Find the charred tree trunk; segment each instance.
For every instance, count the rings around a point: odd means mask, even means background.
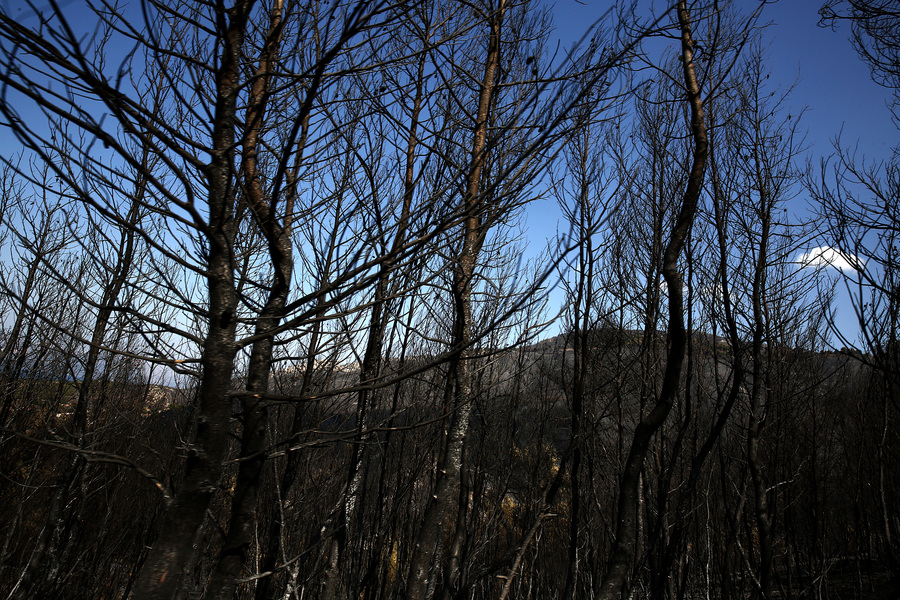
[[[335,600],[340,597],[340,572],[347,570],[346,555],[350,532],[354,521],[362,509],[365,474],[366,454],[364,441],[371,424],[373,393],[366,387],[374,384],[381,373],[385,333],[387,329],[391,300],[391,282],[396,263],[395,259],[389,258],[382,263],[376,283],[368,329],[368,335],[360,372],[360,383],[362,388],[357,395],[356,419],[357,435],[352,453],[345,498],[342,504],[330,550],[331,558],[325,578],[326,583],[323,597],[327,600]],[[401,210],[396,232],[390,250],[390,257],[396,256],[405,243],[412,207],[415,184],[415,168],[419,121],[424,95],[426,53],[422,51],[418,58],[418,76],[416,80],[408,135],[403,178],[403,194]],[[362,536],[361,523],[356,532],[357,536]],[[358,590],[354,590],[353,597],[359,596]],[[363,564],[361,560],[356,566],[361,569]],[[430,32],[426,29],[426,39]]]
[[[237,101],[243,86],[241,59],[247,25],[253,2],[244,0],[227,10],[221,5],[217,6],[220,42],[215,94],[216,101],[213,115],[212,152],[206,171],[208,190],[208,222],[203,228],[208,246],[206,281],[209,301],[207,331],[202,350],[197,432],[195,442],[189,446],[184,482],[163,517],[158,538],[151,548],[135,587],[134,597],[140,600],[169,600],[178,588],[182,567],[192,562],[197,535],[222,472],[222,465],[228,446],[231,412],[230,390],[237,348],[235,343],[237,298],[235,286],[235,267],[234,244],[236,225],[234,216],[236,192],[234,185],[235,132]]]
[[[668,326],[669,348],[663,382],[655,404],[647,416],[636,426],[620,483],[614,547],[606,572],[602,579],[599,596],[605,600],[614,600],[622,596],[629,585],[637,548],[641,474],[651,440],[665,421],[678,394],[686,346],[683,299],[683,280],[678,265],[680,255],[693,222],[700,196],[708,152],[708,140],[703,107],[703,101],[694,63],[694,43],[692,37],[691,21],[686,2],[682,0],[676,6],[677,16],[681,37],[681,50],[686,97],[691,109],[690,129],[694,145],[692,163],[680,210],[675,221],[663,257],[662,273],[668,289]]]
[[[453,537],[453,510],[458,503],[463,463],[463,454],[472,411],[473,389],[472,362],[469,358],[472,335],[472,284],[478,255],[485,235],[480,221],[484,203],[481,193],[482,175],[488,150],[488,127],[501,51],[501,28],[507,0],[500,0],[498,6],[489,17],[490,32],[484,74],[480,90],[469,169],[463,201],[463,242],[454,268],[452,292],[455,311],[452,346],[459,354],[450,364],[448,386],[452,387],[449,425],[444,433],[444,449],[440,458],[434,493],[429,502],[413,551],[406,593],[407,600],[425,600],[433,587],[432,574],[437,568],[435,564],[437,552]],[[456,582],[444,582],[452,587]]]
[[[291,238],[294,201],[294,188],[291,173],[287,172],[283,214],[278,214],[277,195],[267,198],[263,188],[258,163],[260,133],[263,127],[273,68],[278,55],[283,27],[283,3],[277,0],[270,10],[268,32],[250,92],[246,128],[243,139],[243,195],[255,222],[268,246],[272,272],[272,280],[266,302],[259,314],[254,332],[256,341],[252,344],[245,392],[241,397],[241,412],[242,430],[239,468],[233,496],[231,513],[222,553],[218,561],[209,589],[212,597],[227,599],[233,596],[235,584],[251,551],[254,537],[261,476],[266,459],[268,412],[265,395],[268,391],[274,350],[274,336],[283,318],[293,272],[293,247]],[[302,114],[301,121],[307,122]]]
[[[760,185],[760,209],[761,224],[760,239],[751,292],[752,313],[754,325],[752,340],[752,363],[749,422],[747,431],[746,448],[747,463],[754,495],[754,513],[759,543],[759,555],[757,579],[758,586],[757,595],[765,600],[772,598],[772,583],[771,570],[773,557],[772,534],[767,495],[767,486],[763,475],[759,450],[760,434],[764,425],[766,405],[764,380],[769,376],[764,366],[768,359],[771,347],[765,352],[763,348],[766,334],[766,318],[764,313],[765,293],[765,276],[767,268],[768,254],[767,248],[770,232],[769,205],[764,185]]]

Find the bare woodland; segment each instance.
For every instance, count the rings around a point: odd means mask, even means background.
[[[11,599],[339,599],[900,598],[900,408],[897,328],[900,311],[900,161],[865,162],[839,142],[826,158],[807,154],[802,115],[767,77],[766,2],[678,1],[668,6],[609,5],[573,48],[556,44],[551,8],[534,0],[166,0],[49,2],[0,7],[0,117],[4,138],[0,187],[0,597]],[[889,0],[837,0],[821,6],[822,24],[851,32],[847,48],[881,85],[900,91],[900,14]],[[559,233],[535,259],[526,252],[526,214],[550,203],[563,215]],[[796,257],[812,246],[837,248],[860,267],[847,272],[800,267]],[[834,286],[848,287],[861,330],[858,340],[834,326]],[[802,192],[813,199],[818,215],[799,216],[791,203]]]

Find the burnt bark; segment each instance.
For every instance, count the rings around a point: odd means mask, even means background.
[[[248,370],[246,388],[240,399],[242,428],[239,468],[233,496],[231,513],[223,548],[209,588],[212,597],[229,598],[233,596],[235,584],[251,551],[255,533],[260,483],[268,446],[268,409],[264,396],[269,389],[276,330],[284,316],[284,310],[290,290],[293,267],[293,246],[291,238],[293,216],[294,196],[291,174],[287,175],[283,214],[277,212],[277,196],[268,200],[264,191],[258,165],[259,139],[264,123],[274,65],[278,55],[283,27],[283,3],[279,0],[270,9],[268,34],[251,87],[242,146],[242,198],[248,205],[254,221],[267,244],[272,270],[272,279],[265,304],[257,317]]]
[[[205,235],[207,246],[206,284],[209,303],[206,334],[202,349],[201,364],[202,372],[198,396],[198,423],[196,437],[188,449],[184,481],[162,519],[159,536],[153,544],[134,589],[134,597],[143,600],[164,600],[173,597],[178,588],[183,566],[190,563],[196,547],[196,540],[211,499],[218,485],[228,445],[231,414],[230,390],[237,348],[235,342],[237,298],[235,287],[235,265],[234,244],[236,225],[234,216],[236,193],[234,180],[236,115],[238,97],[243,86],[241,55],[253,0],[244,0],[227,9],[220,5],[216,8],[220,39],[219,63],[216,71],[211,158],[205,169],[207,187],[208,221],[201,229]]]
[[[452,348],[459,353],[449,364],[448,393],[452,403],[448,407],[451,413],[449,426],[444,430],[444,449],[440,458],[434,491],[424,515],[423,522],[415,543],[405,597],[409,600],[424,600],[433,587],[431,577],[437,568],[435,561],[438,551],[447,545],[455,532],[452,519],[453,511],[458,502],[463,465],[463,455],[472,412],[472,362],[469,357],[472,340],[472,283],[478,256],[484,236],[481,220],[484,200],[481,193],[482,178],[488,149],[488,127],[501,51],[501,28],[506,7],[506,0],[502,0],[489,16],[489,36],[484,75],[481,83],[472,144],[471,159],[463,201],[464,210],[462,244],[454,266],[452,289],[454,316]]]
[[[681,383],[681,373],[686,351],[686,334],[684,321],[683,282],[678,261],[694,219],[701,192],[708,153],[708,138],[703,108],[703,101],[694,62],[694,45],[690,15],[684,0],[676,5],[681,42],[681,53],[686,99],[690,106],[690,129],[694,147],[691,167],[679,211],[670,234],[663,256],[662,272],[668,291],[668,349],[666,366],[661,387],[655,403],[649,413],[636,426],[620,482],[614,547],[598,595],[605,600],[618,599],[628,588],[634,563],[639,533],[638,528],[641,474],[651,440],[665,421],[678,395]]]

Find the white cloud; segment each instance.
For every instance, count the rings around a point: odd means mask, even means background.
[[[859,271],[863,270],[863,263],[858,258],[851,254],[846,253],[840,250],[828,247],[818,247],[798,256],[795,262],[803,268],[812,268],[831,267],[843,271]]]

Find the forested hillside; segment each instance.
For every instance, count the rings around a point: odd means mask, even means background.
[[[57,2],[0,6],[0,258],[0,594],[10,599],[477,599],[900,598],[900,385],[897,341],[900,210],[897,153],[884,163],[866,163],[838,142],[831,157],[814,156],[805,145],[802,113],[769,77],[765,2],[686,2],[611,5],[571,48],[553,38],[553,8],[535,0],[208,0]],[[900,16],[889,0],[845,0],[821,6],[822,23],[851,31],[847,47],[882,86],[900,91]],[[550,202],[562,214],[555,240],[534,240],[525,224]],[[842,330],[835,320],[835,289],[846,295],[860,333]],[[809,198],[813,213],[797,210],[800,195]]]

